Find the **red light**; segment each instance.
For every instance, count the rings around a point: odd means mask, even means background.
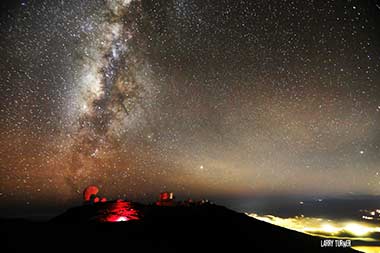
[[[126,217],[119,217],[117,220],[117,222],[126,221],[128,221],[128,218]]]
[[[123,201],[120,201],[113,203],[106,207],[107,208],[103,211],[104,215],[100,220],[100,221],[109,222],[120,222],[134,220],[139,220],[140,216],[137,210],[133,209],[131,203],[129,202]]]
[[[160,194],[160,199],[166,201],[164,200],[169,200],[170,198],[170,196],[168,192],[164,192]]]

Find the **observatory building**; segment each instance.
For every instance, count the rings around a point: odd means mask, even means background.
[[[105,202],[108,200],[104,197],[101,197],[97,194],[99,193],[99,189],[97,186],[91,185],[86,188],[83,193],[83,200],[85,204],[89,204],[101,202]]]
[[[163,192],[161,193],[160,194],[159,199],[156,203],[157,206],[174,206],[174,200],[175,198],[173,192]]]

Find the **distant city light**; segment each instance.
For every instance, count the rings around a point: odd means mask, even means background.
[[[370,224],[371,223],[349,221],[343,222],[311,217],[297,216],[293,218],[283,218],[270,215],[265,215],[263,216],[255,214],[246,214],[251,217],[279,226],[289,229],[308,234],[319,236],[332,236],[335,238],[345,238],[356,239],[360,238],[362,240],[369,241],[373,241],[373,233],[380,233],[380,227]],[[373,220],[373,217],[367,216],[362,216],[363,219],[368,220]]]
[[[344,228],[345,230],[350,232],[358,236],[362,236],[372,231],[372,228],[366,227],[365,226],[354,223],[349,223],[351,224],[347,224]]]

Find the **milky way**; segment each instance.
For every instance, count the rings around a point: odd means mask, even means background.
[[[82,189],[90,184],[97,184],[108,198],[128,197],[140,200],[150,200],[161,190],[172,190],[181,196],[252,196],[270,194],[338,195],[343,194],[380,194],[380,188],[380,26],[379,1],[246,1],[242,0],[172,1],[134,1],[120,0],[76,1],[72,0],[52,1],[17,1],[1,2],[0,45],[1,54],[0,71],[0,128],[2,132],[0,139],[0,193],[1,203],[11,203],[29,208],[39,204],[70,203],[79,199]]]
[[[76,181],[88,177],[95,165],[94,160],[105,154],[112,153],[117,140],[133,123],[133,117],[144,113],[141,104],[153,103],[154,89],[149,80],[148,65],[138,58],[138,48],[132,44],[138,40],[136,32],[137,26],[136,22],[141,15],[141,7],[139,1],[107,1],[105,11],[100,19],[98,31],[92,31],[96,42],[84,47],[81,70],[78,79],[78,89],[74,95],[74,103],[77,107],[72,111],[74,123],[79,122],[69,135],[72,140],[72,144],[69,148],[72,153],[68,166],[73,173],[66,175],[69,181]],[[84,23],[84,29],[92,29],[91,24]],[[140,42],[140,47],[144,46]]]

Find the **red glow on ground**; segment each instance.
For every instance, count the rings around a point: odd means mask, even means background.
[[[124,221],[128,221],[128,218],[126,217],[119,217],[117,220],[117,222]]]
[[[113,203],[106,207],[106,210],[104,210],[104,218],[101,218],[102,221],[107,222],[120,222],[134,220],[139,220],[140,218],[138,211],[132,208],[132,206],[130,202],[123,201],[120,201]]]

